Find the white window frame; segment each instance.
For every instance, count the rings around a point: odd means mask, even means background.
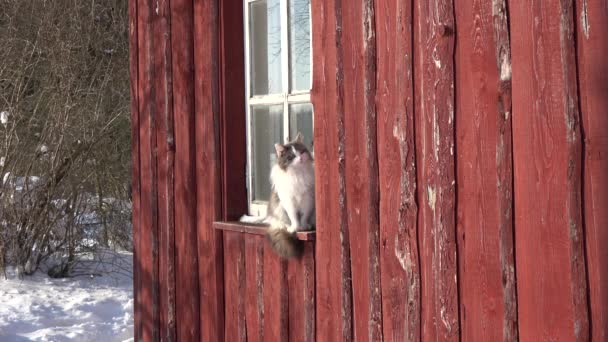
[[[281,94],[259,95],[252,96],[251,85],[250,28],[249,12],[250,4],[262,0],[243,0],[245,51],[246,112],[247,138],[247,187],[249,214],[255,216],[265,216],[267,211],[267,201],[253,201],[253,180],[255,175],[253,168],[253,155],[251,139],[252,135],[251,118],[251,107],[257,105],[283,105],[283,135],[286,141],[289,137],[289,130],[290,126],[289,117],[289,105],[310,103],[310,89],[302,91],[297,91],[291,92],[289,54],[289,41],[290,37],[289,26],[289,0],[280,0],[281,40],[281,56],[282,90]],[[310,83],[312,86],[312,27],[310,27]],[[310,22],[310,26],[312,26],[312,12],[309,4]],[[314,116],[313,118],[313,128],[314,126]]]

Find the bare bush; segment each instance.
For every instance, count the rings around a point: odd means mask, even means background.
[[[130,248],[130,208],[128,192],[130,161],[128,63],[128,36],[126,0],[60,0],[46,1],[0,0],[0,122],[0,268],[6,263],[22,268],[26,274],[34,272],[42,261],[52,256],[61,261],[59,275],[65,275],[80,254],[90,252],[98,246]]]

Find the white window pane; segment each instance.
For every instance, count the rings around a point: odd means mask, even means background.
[[[281,33],[280,0],[261,0],[250,3],[250,38],[251,70],[251,83],[252,95],[260,95],[278,93],[282,93],[281,50]]]
[[[299,132],[303,135],[305,144],[312,152],[313,130],[313,106],[309,103],[303,103],[301,104],[293,104],[289,105],[289,116],[290,136],[291,140],[295,138],[298,132]]]
[[[268,201],[270,194],[270,184],[269,179],[271,167],[276,163],[276,154],[274,146],[275,143],[283,143],[283,105],[273,105],[269,106],[256,106],[252,108],[252,157],[253,165],[252,169],[253,173],[253,201]]]
[[[311,89],[310,63],[311,55],[310,42],[311,44],[310,33],[310,0],[290,0],[289,12],[290,38],[290,82],[292,91],[303,91]]]

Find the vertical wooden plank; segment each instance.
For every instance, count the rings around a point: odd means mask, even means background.
[[[248,206],[246,188],[246,167],[247,157],[246,148],[245,87],[243,1],[220,1],[220,58],[221,62],[220,83],[220,94],[222,101],[220,101],[221,123],[221,143],[223,220],[237,220],[246,212]]]
[[[159,299],[158,266],[158,230],[156,151],[156,133],[157,109],[156,102],[154,45],[152,5],[152,1],[140,1],[138,5],[138,26],[139,78],[140,82],[139,107],[140,118],[139,127],[140,148],[141,200],[141,215],[139,240],[139,277],[140,285],[138,294],[140,318],[140,330],[137,334],[141,341],[159,340]]]
[[[348,227],[350,236],[356,237],[349,240],[351,251],[358,251],[351,254],[354,338],[359,341],[373,341],[382,339],[382,322],[379,243],[379,201],[376,128],[375,96],[376,92],[376,60],[374,8],[372,0],[361,0],[349,3],[349,10],[343,12],[343,45],[342,50],[344,67],[344,91],[343,95],[345,139],[346,193],[347,197]]]
[[[229,294],[225,299],[225,313],[226,317],[225,322],[225,335],[226,341],[248,341],[248,335],[245,312],[246,278],[245,271],[245,242],[244,238],[248,238],[245,234],[236,232],[225,232],[224,237],[224,279],[225,293]]]
[[[343,99],[344,89],[344,82],[342,56],[342,0],[312,0],[313,83],[311,98],[314,106],[315,178],[317,238],[316,259],[316,290],[317,314],[316,334],[319,341],[349,341],[353,339],[352,328],[352,299],[349,242],[350,238],[347,225],[345,182],[345,152]]]
[[[174,200],[173,183],[174,154],[172,85],[171,62],[170,19],[169,4],[167,0],[159,0],[158,5],[159,11],[155,17],[154,30],[154,37],[158,43],[154,58],[157,62],[155,81],[158,116],[157,132],[156,134],[157,140],[158,204],[159,256],[159,281],[160,285],[159,294],[160,311],[159,324],[160,340],[165,341],[176,341],[175,320],[175,261]]]
[[[608,31],[608,3],[600,1],[577,0],[577,17],[578,68],[580,92],[580,100],[584,138],[584,199],[584,215],[589,286],[592,334],[592,341],[608,341],[608,250],[602,243],[608,240],[608,169],[608,116],[606,112],[608,105],[608,67],[605,60],[608,55],[608,41],[605,36]]]
[[[141,291],[140,272],[140,246],[139,242],[141,233],[140,218],[141,205],[140,192],[140,175],[139,110],[139,101],[140,91],[138,79],[139,79],[138,23],[138,15],[137,0],[129,0],[128,4],[129,24],[129,63],[130,85],[131,135],[132,150],[131,171],[132,169],[131,190],[132,212],[133,240],[133,268],[134,324],[134,340],[138,342],[141,332],[141,319],[142,315],[139,292]]]
[[[259,342],[263,341],[264,333],[264,295],[263,291],[264,285],[264,238],[260,236],[253,236],[245,238],[245,261],[246,283],[246,312],[247,338],[249,342]]]
[[[173,84],[174,100],[175,139],[175,185],[174,189],[175,203],[176,281],[179,285],[176,292],[177,322],[177,340],[195,341],[200,339],[200,310],[199,303],[196,299],[200,297],[199,288],[199,271],[197,259],[196,190],[195,174],[195,147],[194,76],[193,72],[194,66],[194,30],[192,1],[182,0],[171,0],[171,33]]]
[[[517,289],[520,338],[525,341],[548,340],[572,340],[585,341],[589,339],[587,296],[581,201],[581,173],[582,155],[577,92],[572,1],[545,1],[511,2],[511,12],[513,76],[513,128]]]
[[[517,341],[517,323],[513,235],[512,200],[511,89],[511,67],[506,2],[502,0],[493,1],[461,0],[455,10],[457,23],[456,78],[457,166],[458,208],[458,230],[460,281],[461,332],[463,341]]]
[[[213,229],[212,222],[221,218],[220,173],[219,122],[219,87],[218,16],[219,10],[217,0],[206,1],[194,0],[194,58],[195,122],[195,131],[196,153],[195,157],[196,171],[196,210],[197,216],[200,296],[200,325],[202,330],[201,339],[205,341],[224,341],[224,310],[222,233]]]
[[[414,10],[415,66],[415,80],[416,138],[419,216],[418,228],[420,248],[422,303],[422,340],[430,340],[454,341],[459,339],[459,325],[455,212],[454,120],[454,33],[455,27],[452,1],[448,0],[416,1]]]
[[[288,263],[288,289],[289,317],[289,341],[298,342],[310,342],[315,341],[315,289],[314,274],[315,270],[314,261],[314,242],[306,242],[304,245],[304,250],[300,259],[292,260]]]
[[[377,76],[378,156],[380,199],[381,278],[382,288],[383,335],[386,341],[420,341],[420,268],[418,250],[417,223],[415,145],[414,136],[413,71],[413,47],[412,2],[392,0],[390,1],[376,1],[376,13],[378,20],[376,25],[378,72]]]
[[[289,336],[288,297],[287,268],[287,261],[279,258],[276,254],[273,253],[268,244],[266,244],[264,255],[264,323],[264,341],[271,342],[281,342],[288,341]]]

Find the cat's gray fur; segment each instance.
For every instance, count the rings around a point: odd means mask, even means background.
[[[291,258],[300,256],[303,248],[303,242],[297,239],[296,233],[300,231],[313,229],[315,222],[314,193],[314,162],[312,156],[302,141],[302,137],[299,133],[295,140],[284,145],[274,144],[277,155],[277,163],[272,169],[270,178],[272,189],[268,207],[267,220],[270,224],[267,235],[271,245],[277,254],[284,258]]]

